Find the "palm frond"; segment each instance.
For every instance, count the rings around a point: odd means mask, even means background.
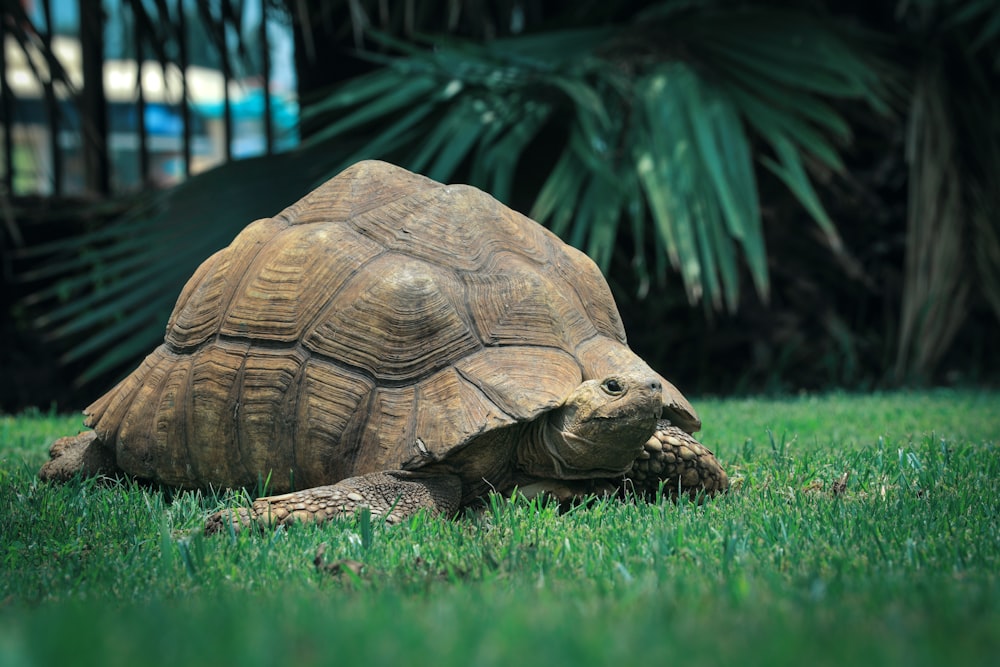
[[[918,75],[910,121],[907,151],[911,180],[907,227],[907,252],[899,339],[895,371],[898,380],[921,380],[926,378],[967,316],[970,290],[970,275],[961,269],[964,263],[963,240],[966,215],[952,123],[946,100],[947,83],[943,80],[940,63],[931,63]]]
[[[753,172],[745,137],[732,109],[705,87],[687,66],[675,63],[661,68],[640,82],[639,93],[644,101],[642,122],[647,140],[638,142],[634,160],[663,248],[684,279],[690,299],[696,300],[703,295],[717,307],[724,298],[717,260],[721,256],[729,256],[728,247],[734,241],[730,233],[719,234],[719,223],[727,217],[729,231],[743,237],[754,224],[746,217],[756,215],[757,207]],[[747,256],[752,267],[757,270],[755,277],[766,285],[763,257]],[[728,307],[735,307],[737,286],[726,281],[730,291],[725,295]],[[723,138],[736,141],[723,147],[716,142]]]
[[[1000,39],[1000,6],[992,0],[966,0],[960,3],[950,3],[937,1],[930,3],[945,16],[941,22],[943,30],[968,31],[973,37],[967,46],[970,52],[975,52],[989,45],[995,46]]]
[[[1000,7],[994,2],[979,0],[949,2],[942,0],[920,0],[907,8],[906,18],[919,38],[920,61],[912,80],[906,155],[909,171],[909,200],[906,235],[907,249],[894,376],[899,381],[928,381],[956,339],[968,317],[977,291],[1000,317],[1000,224],[995,213],[1000,203],[1000,109],[996,97],[1000,67]]]
[[[361,158],[384,158],[444,181],[460,177],[508,201],[530,202],[531,215],[588,253],[606,270],[616,249],[630,249],[642,285],[665,279],[668,264],[679,272],[690,300],[733,309],[740,299],[740,273],[745,266],[757,291],[766,298],[769,285],[753,158],[774,170],[832,239],[837,235],[813,188],[806,166],[813,160],[839,170],[838,145],[848,137],[847,125],[828,101],[835,98],[861,99],[883,107],[878,77],[863,47],[836,33],[832,22],[813,21],[793,12],[713,12],[683,12],[632,24],[545,32],[480,43],[449,39],[406,41],[371,33],[384,52],[368,54],[378,68],[311,101],[301,116],[311,138],[296,153],[233,163],[192,179],[152,202],[145,212],[122,221],[109,236],[82,239],[93,263],[84,280],[63,285],[75,298],[89,290],[94,296],[51,312],[46,324],[67,335],[95,329],[99,334],[69,353],[73,358],[101,351],[85,378],[123,362],[154,345],[182,283],[204,257],[225,244],[250,220],[276,212],[349,164]],[[141,266],[158,276],[159,293],[145,293],[141,277],[122,283]],[[112,249],[132,238],[156,238],[155,248]],[[759,138],[771,152],[754,153]]]
[[[381,44],[396,48],[400,57],[374,56],[385,67],[336,90],[315,105],[309,119],[325,124],[313,141],[326,143],[349,132],[370,134],[369,142],[351,157],[393,157],[408,167],[446,181],[472,155],[469,180],[484,188],[503,182],[502,199],[511,196],[513,176],[491,176],[482,159],[510,174],[535,136],[557,118],[564,131],[548,126],[551,136],[565,137],[547,179],[536,189],[531,215],[588,252],[606,269],[618,238],[620,216],[634,210],[639,221],[647,210],[657,242],[649,251],[664,252],[683,279],[691,301],[706,298],[717,307],[734,308],[739,298],[738,257],[742,257],[758,292],[767,296],[768,280],[750,139],[755,134],[771,146],[772,155],[757,156],[784,182],[816,220],[836,250],[840,240],[811,183],[806,164],[813,159],[833,170],[843,169],[837,146],[850,139],[848,125],[827,100],[837,98],[863,99],[884,111],[880,77],[862,48],[824,23],[793,12],[741,11],[683,15],[664,24],[559,32],[500,40],[483,46],[449,39],[427,51],[383,36]],[[663,41],[683,44],[690,64],[657,49]],[[523,124],[524,141],[494,144],[498,136],[513,136]],[[612,187],[608,184],[626,182],[633,171],[641,188]],[[406,145],[396,129],[412,129],[413,145]],[[635,47],[635,34],[650,45],[643,49]],[[638,272],[652,263],[635,259]]]
[[[128,365],[152,349],[163,336],[166,320],[183,285],[201,261],[227,244],[249,221],[276,213],[308,192],[330,167],[315,151],[300,151],[231,162],[187,180],[171,190],[153,194],[128,215],[108,227],[77,239],[75,245],[58,242],[48,246],[50,266],[63,266],[69,275],[50,289],[36,294],[34,301],[52,303],[36,323],[53,337],[79,339],[64,355],[66,361],[94,357],[79,379],[82,384],[105,372]],[[26,271],[23,278],[36,278],[49,272],[31,273]],[[39,248],[29,253],[37,257]]]

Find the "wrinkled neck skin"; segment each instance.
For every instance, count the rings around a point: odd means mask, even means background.
[[[516,461],[521,483],[544,479],[567,480],[612,477],[625,472],[641,452],[644,444],[653,433],[662,408],[661,387],[657,379],[644,376],[613,378],[624,391],[611,396],[603,387],[604,381],[592,380],[584,382],[569,396],[561,407],[529,425],[517,448]]]

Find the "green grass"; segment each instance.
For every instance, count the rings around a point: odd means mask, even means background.
[[[483,665],[731,664],[756,665],[988,665],[1000,650],[1000,393],[933,392],[696,402],[706,424],[702,440],[716,451],[737,483],[734,492],[707,505],[600,502],[562,514],[545,502],[489,500],[482,509],[452,522],[421,516],[395,528],[361,519],[270,534],[202,537],[199,529],[207,513],[238,498],[185,493],[172,496],[128,484],[104,485],[88,479],[60,486],[41,484],[33,477],[52,438],[76,431],[80,419],[36,414],[0,418],[0,665],[386,664]],[[322,544],[325,565],[347,558],[363,565],[359,573],[313,565]],[[833,482],[850,472],[845,493],[833,493]]]

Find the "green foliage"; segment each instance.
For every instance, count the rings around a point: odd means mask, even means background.
[[[165,324],[183,285],[205,258],[228,244],[239,230],[251,221],[275,213],[306,194],[325,165],[322,155],[310,158],[287,153],[232,162],[188,180],[170,190],[145,195],[128,215],[81,238],[64,238],[29,249],[20,255],[27,261],[47,258],[20,276],[25,280],[39,280],[54,275],[67,276],[34,294],[30,302],[52,304],[35,322],[54,336],[83,339],[64,355],[64,362],[93,358],[80,377],[80,383],[135,362],[162,341]]]
[[[759,136],[771,149],[761,157],[815,218],[836,248],[837,233],[818,199],[804,165],[813,158],[832,170],[842,168],[835,145],[849,136],[847,123],[829,103],[831,99],[862,99],[883,110],[882,83],[860,34],[848,36],[828,23],[791,11],[745,9],[673,15],[667,21],[652,13],[616,27],[553,31],[479,44],[437,39],[428,50],[382,36],[378,39],[402,56],[371,56],[384,66],[335,90],[306,108],[303,122],[317,128],[310,142],[317,144],[360,134],[365,138],[343,164],[367,157],[384,157],[439,180],[447,180],[464,164],[469,164],[468,180],[508,202],[524,162],[554,156],[555,164],[535,191],[531,215],[589,254],[606,270],[615,249],[633,241],[634,265],[644,281],[650,279],[650,260],[663,280],[666,260],[682,275],[689,298],[735,309],[739,296],[738,274],[743,257],[759,293],[767,295],[768,279],[751,140]],[[647,235],[655,241],[650,249],[643,244]]]
[[[171,305],[195,266],[255,218],[271,215],[358,158],[382,157],[442,180],[469,181],[533,216],[594,257],[603,268],[631,265],[638,279],[633,294],[662,296],[671,271],[680,275],[688,302],[734,311],[745,298],[747,277],[766,302],[773,267],[792,265],[765,245],[758,179],[777,180],[817,224],[819,233],[787,222],[795,213],[769,189],[764,209],[777,211],[772,236],[817,236],[836,258],[814,274],[797,269],[831,304],[806,356],[821,359],[823,346],[849,340],[857,311],[884,312],[887,320],[863,323],[896,343],[874,342],[880,367],[862,370],[867,382],[932,380],[971,314],[984,302],[1000,317],[1000,228],[994,213],[1000,205],[1000,110],[995,93],[1000,65],[1000,5],[989,0],[899,2],[892,13],[829,3],[832,12],[809,15],[784,3],[740,3],[690,0],[654,3],[585,3],[547,23],[535,12],[520,24],[518,3],[432,3],[394,8],[372,0],[330,3],[334,39],[351,40],[372,63],[373,71],[303,101],[308,145],[292,154],[227,165],[147,201],[113,227],[24,253],[33,266],[21,277],[59,283],[35,295],[39,327],[70,343],[64,361],[87,364],[81,382],[124,372],[158,342]],[[877,226],[867,200],[835,222],[824,206],[816,174],[827,187],[827,206],[842,194],[836,183],[882,179],[899,149],[891,123],[883,124],[885,143],[865,147],[864,171],[837,180],[851,129],[873,125],[872,117],[886,111],[887,99],[906,124],[907,234],[903,277],[881,266],[860,275],[855,257],[871,247],[890,247],[879,259],[895,263],[896,219],[844,251],[837,225]],[[145,40],[173,40],[165,4],[147,7]],[[210,22],[212,36],[230,30],[234,14],[228,1]],[[37,50],[39,38],[19,20],[11,22],[14,38]],[[315,18],[306,4],[296,4],[288,14],[303,25]],[[881,307],[866,305],[875,284],[890,285]],[[479,41],[440,36],[443,31],[475,35]],[[173,52],[157,47],[151,50],[162,63]],[[758,318],[778,323],[781,313],[771,310]],[[140,20],[147,4],[128,2]],[[16,20],[25,15],[15,2],[8,9]],[[860,24],[878,27],[877,35],[856,28]]]
[[[735,310],[745,266],[759,294],[767,296],[769,283],[754,164],[755,156],[789,188],[837,247],[837,235],[816,194],[805,165],[812,162],[839,169],[837,145],[848,137],[848,125],[830,103],[837,99],[865,100],[880,109],[883,89],[864,39],[830,19],[815,19],[791,10],[741,9],[682,11],[666,6],[609,26],[590,27],[584,15],[573,29],[552,29],[480,43],[442,38],[413,42],[372,32],[383,53],[367,53],[377,68],[305,103],[302,122],[310,141],[296,153],[225,165],[158,196],[109,229],[32,251],[67,278],[37,299],[71,298],[38,321],[58,337],[88,336],[69,351],[67,360],[94,358],[81,380],[128,365],[156,344],[173,300],[196,265],[253,219],[273,214],[357,159],[382,157],[439,180],[459,179],[480,186],[504,201],[523,200],[531,215],[592,256],[606,270],[614,253],[629,253],[642,285],[666,281],[668,267],[680,272],[689,299]]]
[[[996,2],[923,0],[901,12],[900,23],[908,27],[916,44],[905,44],[915,51],[909,107],[906,149],[910,183],[907,228],[907,254],[895,371],[898,380],[926,379],[934,370],[969,317],[974,298],[983,298],[1000,320],[1000,223],[995,213],[1000,204],[1000,104],[995,93],[1000,81],[1000,8]]]
[[[396,527],[357,520],[266,534],[202,537],[199,526],[211,510],[240,500],[188,492],[171,495],[125,483],[107,485],[88,479],[58,486],[38,483],[33,475],[51,438],[74,429],[79,420],[32,416],[2,418],[0,447],[0,647],[10,664],[253,664],[341,662],[443,664],[605,664],[641,660],[761,664],[990,664],[1000,646],[995,629],[1000,620],[1000,531],[994,518],[1000,495],[996,393],[932,393],[698,401],[706,426],[704,437],[738,482],[731,494],[705,505],[598,502],[563,513],[545,501],[491,499],[455,522],[422,515]],[[849,472],[843,492],[834,487]]]

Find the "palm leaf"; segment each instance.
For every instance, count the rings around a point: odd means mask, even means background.
[[[925,4],[930,5],[929,9],[936,10],[944,15],[940,23],[943,29],[963,33],[967,31],[974,35],[973,39],[967,43],[968,51],[974,53],[989,45],[995,47],[997,42],[1000,38],[1000,6],[992,0],[969,0],[959,3],[949,3],[938,0],[925,0]]]
[[[539,103],[530,103],[521,110],[523,114],[516,123],[495,123],[490,135],[485,137],[473,162],[473,170],[469,177],[472,182],[487,184],[488,191],[502,201],[509,201],[512,194],[515,172],[522,153],[530,142],[536,137],[550,117],[552,110],[551,106]]]
[[[960,3],[924,0],[906,18],[914,20],[922,40],[921,61],[914,75],[910,101],[906,154],[909,170],[909,201],[906,236],[907,251],[894,375],[898,381],[925,381],[930,379],[969,318],[977,291],[1000,319],[1000,224],[995,213],[1000,201],[1000,108],[995,94],[1000,61],[1000,8],[996,3],[977,0]]]
[[[738,300],[734,247],[738,248],[759,293],[767,296],[768,280],[748,131],[754,131],[771,145],[774,156],[759,156],[801,201],[837,249],[840,241],[812,186],[805,156],[811,156],[833,170],[843,169],[836,144],[849,138],[848,124],[824,98],[847,97],[867,99],[883,109],[878,73],[856,46],[823,23],[793,12],[741,11],[683,18],[664,28],[665,33],[684,39],[699,67],[682,70],[684,79],[650,106],[643,78],[623,82],[613,51],[616,41],[607,30],[555,33],[478,45],[453,40],[436,43],[432,52],[386,38],[380,40],[405,54],[398,58],[377,56],[386,68],[358,82],[363,89],[394,90],[392,95],[348,102],[349,83],[317,106],[343,114],[319,136],[322,141],[408,115],[406,89],[422,89],[439,107],[413,122],[419,144],[409,147],[393,142],[391,155],[403,158],[404,165],[446,180],[470,154],[475,157],[469,181],[488,187],[493,184],[484,162],[494,141],[531,115],[511,111],[502,101],[511,98],[545,109],[544,116],[565,118],[567,147],[537,193],[532,215],[593,254],[607,268],[609,231],[621,228],[608,220],[606,210],[621,216],[630,207],[648,205],[660,248],[680,272],[692,301],[706,295],[713,304],[734,307]],[[641,170],[640,187],[630,196],[598,184],[595,174],[607,182],[619,182],[646,157],[660,163]],[[643,109],[649,130],[633,133],[611,119],[627,117],[633,108]],[[516,166],[527,141],[506,148],[504,164]],[[637,139],[655,142],[659,150],[629,149],[622,143]],[[596,210],[591,185],[610,199]],[[600,240],[591,239],[591,225],[599,225]],[[622,147],[633,153],[633,160],[621,161]],[[510,196],[510,180],[503,180],[502,196]],[[664,188],[679,191],[670,197],[656,190]],[[663,151],[679,151],[666,163]],[[386,155],[369,149],[366,156]],[[637,260],[637,270],[650,265]]]
[[[606,270],[625,233],[632,238],[633,264],[642,284],[665,278],[667,264],[679,272],[690,300],[733,309],[739,301],[740,267],[746,267],[759,294],[768,295],[767,265],[754,170],[755,156],[778,175],[832,239],[836,232],[813,189],[806,166],[812,158],[835,170],[841,167],[837,146],[848,137],[848,127],[828,100],[846,97],[882,105],[878,74],[862,46],[836,33],[833,21],[818,22],[791,11],[683,11],[659,22],[654,15],[640,24],[551,31],[481,43],[452,39],[406,41],[371,33],[384,52],[367,55],[378,68],[306,103],[302,123],[315,131],[296,153],[233,163],[189,180],[103,232],[79,240],[88,252],[61,260],[72,276],[56,291],[79,302],[54,309],[45,322],[63,333],[100,332],[68,353],[73,358],[97,354],[84,378],[128,362],[154,345],[181,286],[200,261],[225,244],[250,220],[274,213],[358,158],[385,158],[445,181],[458,176],[501,197],[533,201],[531,215],[586,251]],[[530,149],[532,162],[553,165],[535,183],[517,177]],[[144,269],[157,276],[160,292],[145,293]],[[758,137],[771,152],[755,155],[751,148]],[[156,247],[138,248],[131,239],[156,239]],[[649,43],[638,49],[637,35]]]
[[[531,210],[532,217],[538,220],[547,220],[552,231],[564,237],[575,210],[573,204],[583,191],[589,173],[576,157],[572,146],[567,146],[555,166],[542,186]]]
[[[62,305],[52,306],[37,324],[50,330],[53,337],[79,337],[82,332],[87,334],[63,356],[66,361],[93,357],[78,381],[84,383],[107,371],[127,367],[161,341],[166,320],[183,284],[202,260],[231,241],[237,232],[251,220],[276,213],[308,192],[330,167],[321,151],[306,150],[232,162],[188,180],[173,189],[150,197],[139,210],[141,214],[127,216],[108,228],[76,240],[80,258],[66,261],[69,266],[78,266],[53,291],[39,295],[51,299],[61,294]]]
[[[732,248],[734,242],[742,245],[747,264],[761,294],[767,292],[766,257],[761,233],[754,172],[747,136],[731,103],[715,89],[701,80],[686,66],[676,63],[660,68],[640,86],[646,103],[644,120],[651,148],[637,152],[635,163],[651,204],[654,220],[667,253],[680,271],[692,302],[703,295],[717,307],[724,301],[730,309],[735,308],[739,291]]]

